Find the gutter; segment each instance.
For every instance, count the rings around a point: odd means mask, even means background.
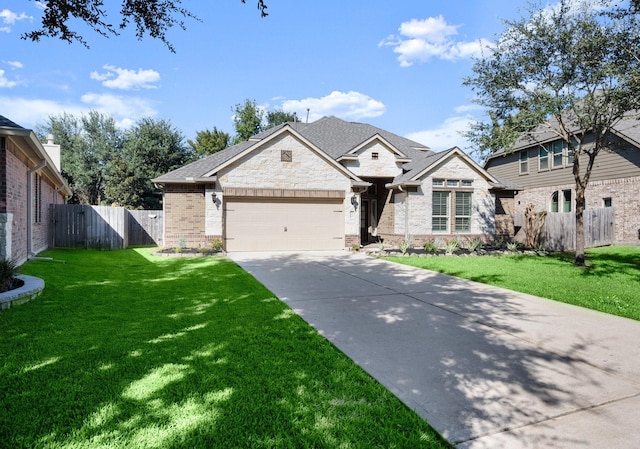
[[[32,231],[33,225],[32,221],[33,207],[32,184],[32,175],[43,168],[48,164],[45,158],[40,163],[31,169],[28,170],[27,175],[27,259],[31,258],[35,255],[32,250]]]

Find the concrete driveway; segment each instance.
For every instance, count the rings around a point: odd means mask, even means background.
[[[552,301],[379,260],[356,253],[338,252],[310,252],[306,253],[234,253],[231,258],[268,288],[334,344],[427,421],[451,442],[461,448],[640,448],[640,323]]]

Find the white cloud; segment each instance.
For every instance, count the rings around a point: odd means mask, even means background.
[[[103,68],[107,71],[101,74],[96,71],[91,72],[90,78],[102,82],[103,87],[125,90],[152,89],[157,87],[156,83],[160,81],[160,73],[151,69],[140,69],[136,70],[125,69],[109,65],[104,65]]]
[[[8,79],[5,75],[5,71],[1,69],[0,70],[0,88],[9,88],[14,87],[19,84],[18,83],[17,81],[12,81]]]
[[[399,28],[399,35],[392,35],[380,42],[378,46],[386,46],[393,47],[393,51],[399,54],[398,59],[402,67],[409,67],[416,62],[423,63],[433,58],[448,60],[454,60],[465,59],[480,56],[484,49],[492,48],[493,44],[489,40],[482,38],[475,41],[458,41],[454,39],[458,32],[459,25],[449,25],[442,15],[421,20],[415,19],[402,23]]]
[[[307,112],[309,108],[309,122],[314,121],[325,116],[335,116],[347,120],[358,120],[380,116],[387,110],[383,103],[361,93],[353,91],[346,92],[334,91],[328,95],[320,98],[307,98],[300,100],[286,100],[282,102],[282,110],[289,112],[295,112],[301,120],[306,120]]]
[[[432,150],[437,152],[449,149],[456,146],[468,153],[469,152],[470,144],[460,133],[466,131],[475,120],[471,115],[460,115],[448,118],[442,123],[435,128],[414,132],[406,135],[407,138],[429,146]]]
[[[5,9],[0,10],[0,20],[5,26],[0,27],[0,31],[8,33],[12,31],[11,26],[17,22],[23,20],[32,20],[34,17],[29,16],[23,12],[23,13],[18,14],[10,10],[5,8]]]
[[[50,115],[58,115],[64,112],[79,116],[94,110],[113,116],[118,127],[125,129],[129,127],[142,117],[154,116],[158,113],[150,102],[141,98],[88,93],[82,96],[79,102],[75,101],[60,101],[45,99],[32,99],[17,97],[0,96],[0,104],[4,105],[2,114],[16,123],[26,128],[32,128],[40,124],[44,124]]]
[[[19,69],[23,68],[23,64],[21,62],[17,61],[6,61],[6,63],[10,66],[15,69]]]

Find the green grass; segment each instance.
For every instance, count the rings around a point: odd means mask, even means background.
[[[320,335],[254,279],[229,260],[221,258],[162,258],[150,256],[149,248],[108,252],[59,250],[42,254],[67,263],[33,260],[23,266],[21,272],[45,278],[46,287],[40,298],[0,313],[0,448],[137,448],[393,448],[450,447],[425,422]]]
[[[580,306],[624,317],[640,320],[640,247],[613,246],[587,250],[588,267],[578,267],[573,264],[574,256],[570,254],[559,254],[541,257],[533,255],[492,255],[472,257],[390,257],[389,260],[513,290]]]

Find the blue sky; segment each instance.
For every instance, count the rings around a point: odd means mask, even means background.
[[[459,134],[480,111],[472,103],[472,92],[461,84],[464,77],[471,74],[472,60],[482,45],[489,45],[503,29],[502,19],[520,17],[527,0],[455,0],[438,2],[421,0],[319,1],[267,0],[269,17],[261,18],[255,1],[225,0],[210,2],[184,0],[182,4],[202,21],[186,20],[187,30],[174,29],[167,34],[177,53],[171,53],[162,42],[147,37],[138,42],[131,29],[108,39],[79,27],[90,48],[49,38],[37,43],[20,39],[21,34],[38,26],[42,11],[36,1],[16,0],[0,3],[0,114],[29,129],[44,123],[49,115],[67,112],[79,115],[93,109],[112,115],[122,128],[147,116],[169,120],[189,140],[200,130],[216,128],[233,134],[232,107],[248,98],[269,109],[296,111],[300,119],[314,120],[330,114],[349,121],[365,122],[421,142],[438,151],[457,145],[466,150],[468,145]],[[114,7],[112,22],[119,22]],[[114,0],[106,4],[120,4]]]

